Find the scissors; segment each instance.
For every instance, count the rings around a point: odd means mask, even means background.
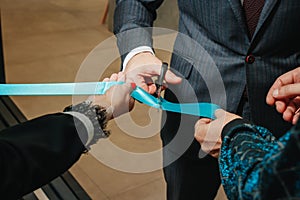
[[[161,94],[163,86],[163,82],[164,82],[165,75],[168,69],[168,64],[165,62],[163,62],[161,67],[160,76],[159,74],[157,81],[156,79],[155,84],[157,89],[156,90],[156,94],[157,100],[159,105],[161,105]]]

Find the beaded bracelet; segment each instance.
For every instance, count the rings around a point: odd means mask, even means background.
[[[71,105],[65,108],[63,112],[77,112],[83,114],[90,119],[94,128],[94,132],[93,137],[91,141],[88,145],[89,146],[96,143],[100,138],[106,138],[110,135],[110,131],[106,130],[107,122],[108,122],[106,108],[102,107],[98,105],[92,105],[92,101],[87,100],[81,103],[75,105]]]

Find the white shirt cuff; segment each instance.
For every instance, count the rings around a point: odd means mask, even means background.
[[[131,58],[138,54],[142,52],[149,52],[153,54],[154,56],[154,53],[151,47],[147,46],[141,46],[136,48],[135,48],[128,53],[125,58],[123,63],[123,67],[122,71],[124,71],[125,70],[127,65]]]

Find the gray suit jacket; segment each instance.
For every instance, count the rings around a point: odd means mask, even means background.
[[[187,80],[179,86],[170,89],[176,94],[177,100],[185,102],[195,101],[211,101],[220,105],[225,109],[232,112],[236,112],[238,106],[245,87],[248,93],[251,109],[252,119],[256,124],[265,126],[277,135],[289,129],[289,124],[283,121],[281,115],[276,112],[275,108],[268,106],[265,102],[267,91],[278,76],[300,65],[300,11],[300,0],[266,0],[254,36],[249,38],[243,10],[240,0],[178,0],[179,12],[179,32],[184,35],[178,34],[171,63],[171,67],[182,75]],[[118,33],[140,27],[151,27],[156,17],[156,10],[163,0],[117,0],[115,14],[114,33]],[[140,30],[118,36],[118,43],[122,57],[135,47],[143,45],[152,46],[151,32],[146,30]],[[165,98],[174,99],[172,93],[167,91]],[[255,59],[254,63],[246,59],[248,55],[252,55],[251,59]]]

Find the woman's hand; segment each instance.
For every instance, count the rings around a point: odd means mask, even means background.
[[[242,118],[240,116],[227,112],[221,109],[217,109],[215,113],[216,118],[217,119],[213,120],[206,118],[199,119],[195,125],[195,131],[194,135],[196,140],[201,144],[201,149],[205,152],[216,158],[218,158],[222,143],[221,136],[222,131],[224,126],[231,121],[238,118]]]
[[[119,116],[132,110],[134,106],[134,99],[129,95],[136,86],[134,83],[124,83],[126,84],[112,86],[112,87],[108,89],[104,95],[98,95],[92,96],[88,99],[92,100],[93,104],[95,105],[99,105],[106,108],[107,114],[108,114],[107,118],[112,119]],[[123,72],[119,72],[118,74],[115,73],[110,76],[110,78],[106,78],[102,81],[104,82],[113,81],[124,81],[125,79],[124,74]]]

